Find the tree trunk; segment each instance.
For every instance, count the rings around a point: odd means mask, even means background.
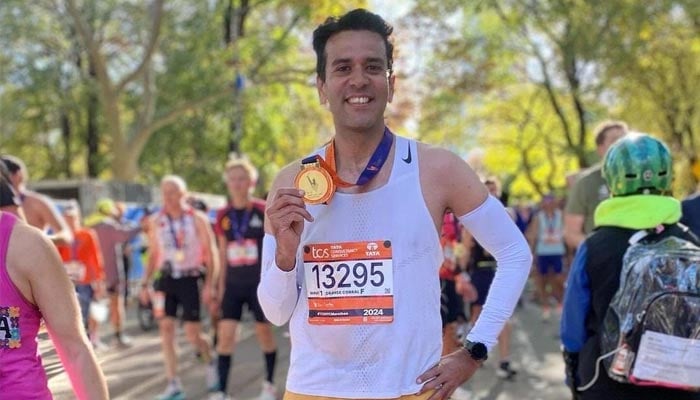
[[[111,169],[113,173],[113,179],[120,181],[132,181],[137,177],[139,172],[137,153],[130,151],[126,146],[113,148],[114,153],[115,153],[111,163]]]
[[[87,173],[88,177],[93,178],[98,177],[101,171],[100,165],[99,142],[100,137],[97,121],[99,101],[95,88],[97,78],[93,63],[89,60],[89,74],[90,78],[86,109],[86,133],[87,155],[86,159]]]
[[[71,167],[72,155],[71,141],[72,137],[72,129],[70,119],[68,114],[68,110],[63,106],[60,115],[60,119],[61,133],[64,147],[63,166],[63,174],[67,177],[72,177]]]

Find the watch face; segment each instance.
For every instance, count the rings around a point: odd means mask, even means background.
[[[473,359],[480,361],[486,360],[488,352],[486,347],[483,343],[477,342],[468,342],[467,348],[469,352]]]

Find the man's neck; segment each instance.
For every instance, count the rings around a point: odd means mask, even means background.
[[[184,213],[184,208],[180,205],[181,206],[171,207],[173,208],[164,207],[164,210],[167,215],[173,218],[180,218]]]
[[[363,132],[337,131],[334,140],[336,164],[337,170],[345,169],[354,170],[363,170],[382,139],[385,128],[383,124],[380,128],[376,128]]]
[[[242,209],[247,208],[250,202],[250,196],[246,195],[240,196],[242,195],[232,195],[231,198],[231,205],[236,209]]]

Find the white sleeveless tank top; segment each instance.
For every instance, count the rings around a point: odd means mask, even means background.
[[[163,212],[158,213],[157,226],[157,234],[159,238],[158,243],[160,256],[157,264],[159,268],[168,260],[172,263],[173,271],[187,271],[198,268],[202,266],[202,248],[197,234],[195,218],[193,210],[188,209],[183,212],[180,218],[170,218]],[[182,256],[177,256],[179,252]]]
[[[370,192],[358,194],[336,193],[328,205],[313,205],[306,207],[315,219],[313,223],[306,222],[301,240],[300,252],[297,256],[297,281],[300,286],[300,297],[289,322],[292,341],[287,390],[301,394],[348,398],[393,398],[418,392],[422,385],[416,384],[417,377],[439,361],[441,354],[440,288],[438,272],[443,256],[438,234],[421,192],[416,142],[396,136],[395,144],[396,148],[392,171],[387,184]],[[304,273],[309,270],[303,263],[303,247],[317,244],[375,241],[391,241],[393,284],[393,321],[389,323],[362,325],[313,325],[309,323],[309,304]]]

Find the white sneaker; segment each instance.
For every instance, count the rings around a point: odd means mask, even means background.
[[[549,308],[545,308],[542,313],[542,320],[543,322],[547,322],[549,321],[551,316],[551,312]]]
[[[453,393],[450,398],[452,400],[468,400],[473,398],[473,397],[472,393],[468,390],[461,387],[457,387],[457,388]]]
[[[220,392],[214,392],[209,394],[208,399],[209,400],[232,400],[232,397],[231,397],[227,395],[223,392],[219,391]]]
[[[216,364],[212,362],[207,365],[206,376],[206,383],[208,391],[212,392],[219,390],[219,382],[218,369]]]
[[[259,394],[258,400],[276,400],[277,398],[277,392],[275,387],[272,383],[267,381],[263,381],[262,388],[260,395]]]
[[[174,381],[169,382],[164,391],[160,395],[156,397],[156,400],[185,400],[185,395],[182,389],[181,383],[177,380],[172,380]]]

